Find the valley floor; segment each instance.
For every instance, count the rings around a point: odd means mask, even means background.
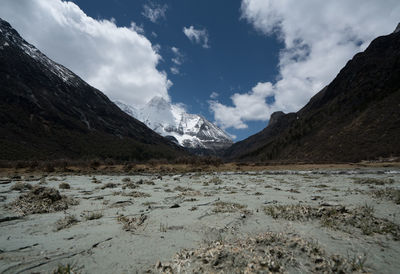
[[[0,273],[41,272],[46,273],[68,267],[80,273],[205,272],[217,272],[236,273],[264,271],[297,273],[312,272],[352,272],[397,273],[400,267],[400,170],[397,166],[387,167],[357,167],[349,166],[345,168],[312,168],[239,171],[198,172],[161,174],[157,173],[139,174],[135,172],[119,175],[55,173],[45,176],[41,173],[3,174],[0,180]],[[45,192],[49,188],[56,188],[63,197],[54,192],[43,201],[35,199]],[[56,212],[30,214],[39,210]]]

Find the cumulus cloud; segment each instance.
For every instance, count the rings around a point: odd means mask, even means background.
[[[196,29],[192,26],[188,27],[184,27],[183,30],[184,34],[187,36],[190,41],[195,43],[197,44],[201,44],[203,48],[208,48],[210,47],[208,43],[209,39],[208,37],[208,33],[206,29]]]
[[[248,128],[244,121],[257,120],[266,121],[269,117],[269,115],[275,108],[267,104],[266,99],[274,94],[274,89],[271,83],[259,83],[249,92],[244,94],[236,93],[230,96],[234,106],[226,106],[215,100],[209,101],[211,111],[213,112],[216,123],[224,129],[232,127],[238,129],[243,129]]]
[[[144,4],[143,9],[142,15],[151,21],[151,22],[156,23],[158,20],[162,18],[165,19],[166,17],[165,13],[166,13],[168,6],[165,4],[161,6],[152,2],[147,3],[149,4]]]
[[[142,105],[155,96],[161,96],[169,101],[168,89],[172,83],[167,79],[166,73],[158,71],[156,67],[161,58],[157,51],[157,46],[153,47],[150,41],[142,35],[142,29],[132,22],[130,28],[124,27],[117,27],[114,20],[96,20],[86,15],[75,3],[58,0],[3,0],[0,11],[0,17],[10,22],[27,41],[33,44],[52,59],[66,66],[93,86],[101,90],[113,100],[119,100],[135,106]]]
[[[214,114],[216,122],[224,127],[246,128],[245,121],[259,120],[263,121],[267,120],[273,111],[281,110],[287,112],[297,111],[308,102],[311,97],[332,81],[339,71],[354,54],[365,49],[374,38],[392,32],[399,20],[400,4],[397,0],[378,1],[374,0],[355,0],[351,1],[343,0],[328,1],[310,0],[306,1],[288,0],[242,0],[241,10],[243,19],[252,24],[254,28],[264,35],[275,36],[283,42],[284,46],[280,53],[279,60],[279,71],[278,80],[273,83],[258,83],[250,92],[243,94],[235,94],[231,97],[233,106],[226,106],[214,101],[210,102],[210,107]],[[257,87],[264,87],[266,92],[256,92]],[[268,97],[274,98],[267,104]]]

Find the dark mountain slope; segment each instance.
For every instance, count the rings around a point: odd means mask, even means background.
[[[123,112],[102,93],[86,83],[66,68],[52,61],[31,45],[21,38],[17,32],[6,22],[0,19],[0,159],[8,160],[31,159],[84,158],[98,157],[103,158],[127,159],[171,158],[184,152],[171,142],[155,133],[140,122]]]
[[[365,51],[357,54],[346,65],[332,82],[312,98],[306,106],[296,113],[284,114],[273,114],[269,125],[261,132],[233,145],[225,155],[229,159],[252,161],[324,162],[351,162],[382,157],[400,156],[400,31],[375,39]]]

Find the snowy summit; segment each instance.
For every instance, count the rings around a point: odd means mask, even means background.
[[[161,135],[170,139],[182,146],[190,149],[194,149],[200,152],[211,151],[216,151],[227,148],[233,143],[228,134],[200,115],[192,114],[187,113],[184,108],[170,103],[161,97],[157,96],[149,101],[144,107],[137,109],[120,101],[114,101],[123,111],[146,124],[149,127]]]

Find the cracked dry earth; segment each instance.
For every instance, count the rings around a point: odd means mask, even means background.
[[[400,268],[400,171],[391,169],[319,170],[307,171],[195,173],[160,175],[148,175],[144,174],[75,176],[70,174],[52,174],[38,177],[25,175],[0,178],[0,273],[6,273],[181,273],[203,272],[212,273],[351,273],[355,272],[388,273],[397,273]]]

